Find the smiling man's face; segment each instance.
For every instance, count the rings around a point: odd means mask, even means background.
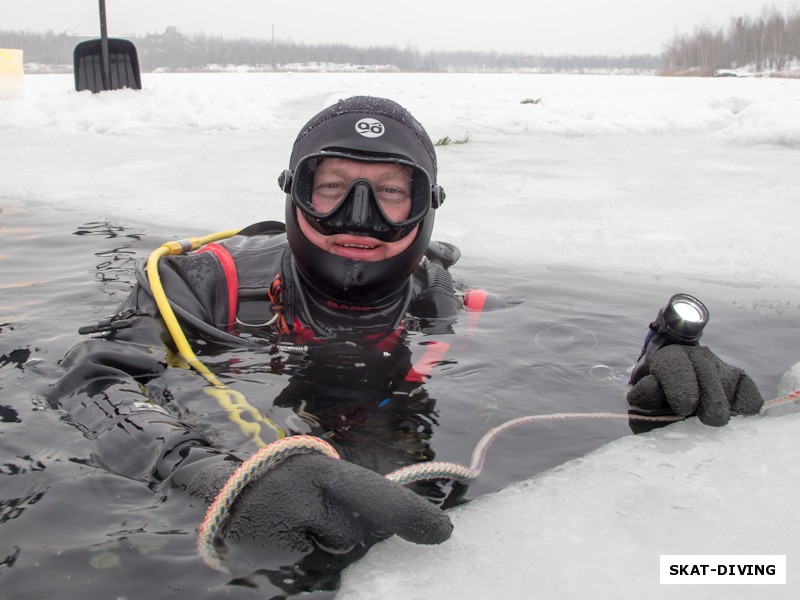
[[[412,203],[412,176],[410,167],[392,163],[363,162],[341,158],[326,158],[315,170],[311,201],[316,211],[329,212],[340,202],[354,180],[365,179],[371,182],[377,194],[377,199],[386,217],[398,223],[408,218]],[[371,262],[384,260],[398,255],[410,246],[416,236],[417,225],[406,237],[394,242],[385,242],[368,236],[340,233],[342,234],[325,235],[315,230],[306,220],[300,210],[296,208],[299,227],[304,236],[317,247],[336,255],[355,260]]]

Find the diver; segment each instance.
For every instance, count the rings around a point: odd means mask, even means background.
[[[63,409],[94,444],[98,465],[120,475],[145,482],[161,494],[186,494],[210,504],[244,458],[276,437],[303,433],[324,439],[341,451],[344,461],[310,454],[286,457],[246,487],[233,503],[226,538],[253,547],[298,551],[365,549],[374,541],[396,534],[416,543],[437,544],[449,539],[452,527],[446,513],[432,500],[381,477],[395,467],[432,460],[430,442],[436,402],[427,396],[403,339],[410,331],[447,332],[464,311],[500,307],[503,299],[466,287],[449,273],[461,254],[453,245],[431,241],[434,219],[446,196],[439,183],[435,148],[424,128],[405,108],[388,99],[357,95],[325,108],[302,127],[278,184],[286,195],[285,223],[261,222],[193,252],[161,259],[156,271],[181,328],[220,379],[243,371],[242,386],[261,371],[290,374],[289,386],[253,386],[245,393],[211,387],[180,360],[144,265],[137,269],[137,285],[118,313],[90,330],[102,335],[79,343],[62,362],[66,372],[50,391],[50,405]],[[727,418],[705,410],[709,386],[722,393],[727,414],[755,414],[764,402],[747,376],[700,346],[667,346],[651,351],[628,401],[644,410],[699,414],[708,424],[721,425]],[[690,378],[704,382],[691,398],[671,390]]]

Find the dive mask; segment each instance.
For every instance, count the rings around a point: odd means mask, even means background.
[[[355,156],[351,154],[326,151],[306,156],[299,161],[294,172],[287,170],[280,175],[279,183],[302,213],[308,223],[317,231],[324,235],[345,234],[368,236],[386,242],[394,242],[406,237],[427,214],[431,207],[438,208],[444,198],[444,192],[440,186],[432,184],[429,174],[413,162],[399,158]],[[322,186],[315,192],[315,175],[323,160],[335,158],[368,163],[383,163],[405,167],[403,172],[408,174],[408,178],[402,176],[400,184],[379,185],[368,179],[363,178],[349,179],[343,176],[335,178],[335,185]]]

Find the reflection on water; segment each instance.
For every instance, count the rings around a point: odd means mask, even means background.
[[[77,328],[109,315],[131,288],[134,264],[171,235],[96,221],[82,223],[62,213],[3,209],[0,213],[0,398],[0,574],[5,598],[269,597],[273,579],[293,575],[282,568],[249,575],[234,585],[202,564],[194,552],[194,534],[204,507],[163,501],[144,485],[107,473],[96,461],[84,436],[42,401],[42,392],[59,374],[58,361],[79,338]],[[777,303],[746,290],[683,281],[677,288],[644,278],[607,279],[595,274],[560,272],[517,273],[507,268],[465,262],[454,271],[472,284],[526,300],[516,307],[482,314],[475,330],[460,322],[442,337],[451,345],[445,359],[436,363],[406,414],[392,410],[393,396],[365,396],[352,372],[331,360],[328,373],[313,368],[320,363],[282,352],[254,354],[240,349],[209,357],[209,364],[225,374],[227,382],[250,398],[277,399],[275,408],[291,414],[299,431],[337,430],[355,454],[363,443],[392,451],[393,440],[385,432],[407,430],[419,457],[466,463],[476,442],[486,430],[518,416],[559,412],[623,412],[626,372],[638,354],[651,317],[675,291],[694,292],[710,306],[713,315],[705,340],[716,352],[749,371],[767,397],[773,397],[779,376],[799,358],[796,353],[800,311],[796,297]],[[488,454],[483,476],[471,484],[441,491],[462,502],[579,457],[611,440],[631,433],[625,421],[534,423],[499,438]],[[418,361],[432,340],[430,336],[411,334],[395,366],[364,359],[364,368],[380,370],[389,380]],[[338,397],[337,410],[326,401]]]
[[[80,236],[98,236],[104,239],[110,239],[121,238],[114,243],[118,244],[106,250],[95,251],[94,254],[100,261],[93,270],[95,278],[101,284],[100,293],[114,296],[119,291],[128,291],[133,277],[133,269],[139,257],[136,250],[144,234],[129,232],[124,227],[107,222],[91,222],[80,225],[73,234]],[[111,284],[119,284],[117,287]]]
[[[610,383],[618,386],[624,390],[626,389],[626,385],[630,377],[627,372],[621,373],[606,365],[594,365],[589,371],[590,375],[604,382]]]
[[[22,369],[24,364],[29,360],[31,352],[26,348],[19,348],[10,351],[8,354],[4,354],[0,356],[0,368],[9,365],[13,365],[14,368]]]
[[[535,337],[535,344],[540,348],[548,352],[556,354],[577,354],[591,351],[598,345],[598,339],[592,330],[570,324],[559,324],[547,328],[537,333]]]

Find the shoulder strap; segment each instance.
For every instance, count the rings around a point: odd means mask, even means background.
[[[228,333],[233,331],[238,311],[238,290],[239,288],[238,275],[235,262],[232,256],[228,250],[222,246],[215,243],[210,243],[200,249],[198,252],[211,252],[219,261],[225,275],[227,288],[228,304]]]

